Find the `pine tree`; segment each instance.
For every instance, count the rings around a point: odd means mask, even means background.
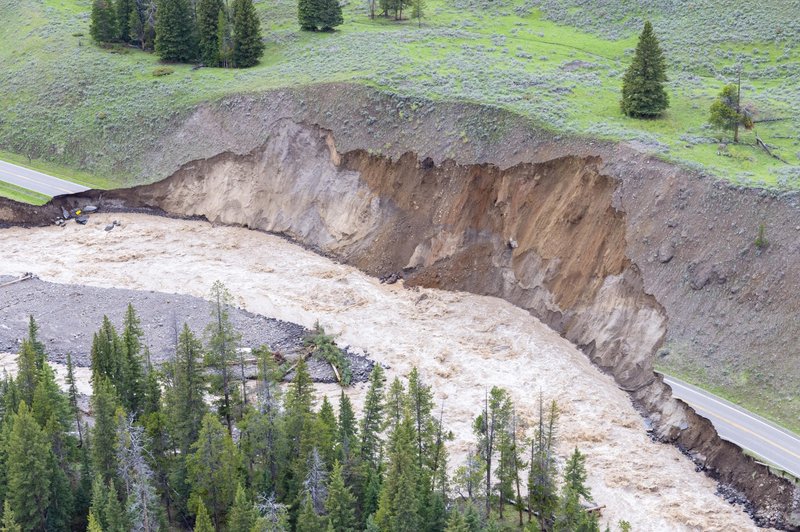
[[[233,506],[231,507],[228,519],[228,530],[233,531],[251,531],[255,525],[259,516],[254,504],[247,495],[240,483],[237,487]]]
[[[142,358],[142,339],[144,335],[140,321],[133,306],[129,302],[124,319],[121,340],[124,356],[122,372],[122,381],[120,393],[123,405],[128,412],[134,414],[137,418],[142,412],[142,403],[144,399],[145,389],[144,364]]]
[[[360,457],[367,467],[374,470],[378,468],[382,444],[380,436],[383,427],[384,397],[383,391],[385,383],[384,369],[377,363],[370,374],[368,389],[365,400],[362,418],[359,431],[361,436],[360,447]]]
[[[20,400],[24,401],[28,404],[32,404],[34,392],[38,383],[38,377],[39,373],[37,365],[37,353],[35,348],[28,339],[24,339],[21,344],[17,360],[18,371],[16,381]],[[15,409],[17,405],[13,405]]]
[[[94,472],[100,475],[105,483],[115,479],[117,466],[115,452],[117,437],[117,418],[116,414],[118,402],[113,386],[105,378],[101,378],[94,384],[94,393],[91,399],[92,412],[95,422],[92,432],[92,459]]]
[[[47,358],[44,344],[38,339],[39,327],[32,315],[29,318],[28,333],[27,340],[31,345],[35,353],[35,363],[37,368],[41,369],[46,361]]]
[[[24,532],[44,530],[47,524],[47,512],[51,502],[50,458],[51,454],[50,444],[44,431],[36,421],[24,401],[19,404],[18,412],[13,419],[13,426],[8,443],[7,482],[7,499],[14,510]]]
[[[418,460],[419,467],[430,471],[433,467],[432,461],[437,431],[437,425],[433,415],[433,396],[430,386],[423,382],[416,367],[414,367],[409,375],[407,399],[413,418]]]
[[[741,81],[737,84],[731,84],[724,86],[722,90],[710,107],[709,123],[717,129],[732,131],[734,132],[733,142],[738,144],[739,138],[739,128],[744,127],[748,129],[752,128],[753,122],[749,114],[743,110],[741,103]]]
[[[297,519],[296,532],[322,532],[324,529],[322,520],[315,510],[311,495],[307,493]]]
[[[326,396],[323,396],[323,401],[317,416],[316,444],[322,455],[323,460],[331,468],[336,458],[336,451],[335,444],[337,432],[337,422],[335,414],[331,405]]]
[[[35,418],[44,429],[52,419],[54,424],[48,437],[61,439],[62,433],[66,433],[70,427],[70,413],[68,400],[61,391],[55,379],[55,374],[49,364],[45,363],[44,367],[40,370],[38,383],[34,393],[33,402],[31,410]]]
[[[486,515],[489,516],[491,511],[492,486],[491,482],[494,459],[494,455],[497,450],[499,437],[506,431],[509,422],[512,405],[507,391],[498,387],[492,387],[485,400],[484,410],[474,422],[474,430],[479,442],[478,446],[481,457],[486,465],[485,487],[486,495]],[[502,495],[499,500],[502,514]]]
[[[339,416],[337,430],[337,444],[338,460],[342,463],[344,470],[349,471],[351,466],[354,455],[353,451],[354,447],[357,443],[357,428],[354,411],[350,399],[342,390],[340,395],[339,406]]]
[[[159,410],[145,414],[139,421],[144,426],[146,438],[150,443],[149,447],[150,461],[154,470],[153,484],[156,490],[164,504],[167,516],[172,517],[178,515],[180,519],[187,518],[188,510],[186,506],[189,491],[186,482],[185,453],[175,457],[175,442],[170,438],[169,427],[169,419],[164,410]],[[171,483],[173,473],[177,479],[176,484]]]
[[[196,58],[197,54],[194,25],[189,6],[186,0],[158,0],[155,28],[155,51],[163,61],[187,62]]]
[[[390,385],[386,395],[385,405],[386,407],[386,425],[387,435],[390,439],[402,420],[406,405],[406,399],[405,388],[401,381],[396,377]]]
[[[217,26],[218,30],[217,37],[217,42],[219,46],[218,57],[219,55],[219,65],[226,68],[230,67],[233,60],[233,39],[231,31],[231,25],[229,13],[227,8],[224,3],[219,11]]]
[[[172,376],[171,386],[167,389],[166,398],[173,435],[181,452],[187,455],[191,445],[197,440],[202,422],[207,410],[203,395],[206,390],[206,384],[202,362],[202,345],[185,323],[178,339],[175,361],[171,368]]]
[[[97,522],[98,526],[102,529],[107,526],[106,519],[106,510],[108,503],[108,499],[110,495],[108,489],[108,485],[105,483],[100,475],[96,475],[92,482],[90,510],[90,514],[94,516]]]
[[[383,489],[383,466],[381,463],[377,469],[367,468],[365,473],[361,472],[361,477],[359,481],[363,482],[363,488],[360,492],[356,492],[359,504],[360,511],[362,518],[371,516],[377,512],[379,508],[380,500]],[[362,487],[356,484],[356,488]]]
[[[22,398],[18,382],[19,375],[17,375],[17,380],[11,378],[5,373],[2,383],[2,401],[0,404],[0,420],[6,421],[9,420],[11,415],[16,412],[19,404],[23,399]]]
[[[87,436],[80,448],[79,478],[76,487],[73,505],[74,510],[72,530],[83,530],[88,526],[87,517],[91,506],[93,477],[91,469],[91,459],[89,438]]]
[[[49,457],[48,472],[51,490],[50,495],[50,503],[47,514],[47,530],[68,530],[73,512],[74,497],[70,480],[67,475],[67,470],[70,466],[65,456],[62,463],[55,453],[51,453]],[[51,432],[55,432],[53,418],[51,418],[51,422],[48,424],[51,428]],[[63,440],[63,434],[58,437]]]
[[[87,532],[104,532],[96,517],[94,513],[90,512],[88,517],[88,521]]]
[[[498,481],[497,485],[498,495],[499,519],[503,520],[503,513],[505,502],[511,500],[515,500],[515,494],[514,490],[515,486],[518,482],[518,465],[520,461],[518,451],[515,445],[515,441],[512,423],[508,423],[498,435],[498,445],[499,457],[497,471],[496,470]]]
[[[412,18],[417,19],[419,28],[421,28],[421,23],[422,19],[425,15],[426,10],[427,6],[426,0],[412,0],[411,7],[412,5]]]
[[[67,360],[66,358],[67,368],[66,383],[68,387],[68,399],[70,410],[75,421],[76,427],[78,431],[80,445],[82,446],[83,442],[83,436],[81,420],[81,412],[78,406],[78,394],[77,383],[74,374],[74,366],[72,360],[71,353],[67,353]]]
[[[114,7],[110,0],[94,0],[92,5],[90,29],[90,33],[93,39],[98,43],[105,43],[113,41],[117,34],[117,26],[116,15]]]
[[[596,517],[588,513],[581,507],[579,494],[565,486],[560,498],[555,517],[553,528],[553,532],[599,532],[599,525]]]
[[[328,495],[325,505],[328,517],[330,527],[336,532],[353,532],[356,528],[356,522],[354,509],[355,499],[348,487],[345,484],[341,464],[337,461],[334,465],[328,486]]]
[[[295,374],[285,398],[285,418],[284,430],[286,441],[286,460],[290,465],[283,479],[283,493],[288,501],[298,501],[298,495],[301,491],[301,486],[307,474],[308,459],[315,443],[313,432],[316,425],[316,417],[311,409],[315,400],[314,389],[305,360],[301,357],[294,370]]]
[[[202,361],[203,351],[202,344],[185,323],[179,335],[174,360],[163,367],[167,383],[165,390],[165,408],[163,419],[167,426],[163,426],[160,418],[152,418],[148,424],[150,436],[154,441],[161,437],[163,427],[168,435],[172,446],[177,447],[178,455],[172,462],[168,483],[165,477],[161,483],[170,485],[169,491],[174,497],[177,512],[185,515],[188,510],[187,506],[190,489],[187,478],[186,457],[190,454],[192,444],[197,440],[204,416],[208,409],[204,399],[207,387]]]
[[[669,106],[669,99],[663,85],[667,80],[665,60],[651,23],[647,21],[639,38],[634,58],[624,76],[623,81],[621,108],[625,115],[638,118],[652,118],[660,116]]]
[[[241,337],[234,328],[230,320],[229,309],[232,302],[232,296],[222,282],[216,281],[212,286],[210,295],[212,320],[206,328],[208,351],[206,362],[214,371],[211,384],[213,393],[221,395],[221,399],[218,403],[218,413],[224,418],[229,434],[232,434],[233,424],[234,419],[238,418],[238,412],[241,406],[230,365],[236,360],[238,343]]]
[[[133,0],[115,0],[115,5],[114,7],[116,16],[117,30],[116,40],[124,42],[130,42],[130,33],[129,31]]]
[[[564,476],[564,484],[565,488],[570,490],[587,500],[591,502],[591,493],[590,489],[586,484],[587,475],[585,466],[586,456],[580,453],[577,446],[565,465]]]
[[[410,410],[406,407],[402,420],[395,431],[389,443],[389,464],[386,478],[383,483],[378,510],[375,519],[376,523],[383,530],[394,532],[415,532],[421,529],[422,524],[421,517],[418,483],[420,471],[417,462],[413,419]]]
[[[334,27],[341,25],[344,22],[342,14],[342,10],[338,0],[318,0],[319,4],[319,9],[316,24],[324,31],[332,31]]]
[[[463,514],[456,508],[451,511],[450,518],[448,519],[447,526],[444,532],[469,532],[470,530],[467,524]]]
[[[198,40],[200,59],[205,66],[217,66],[220,61],[220,52],[219,33],[220,13],[222,9],[222,3],[218,0],[199,0],[197,7],[197,18]]]
[[[271,493],[275,491],[279,476],[279,457],[284,444],[280,414],[280,390],[277,384],[278,374],[276,365],[268,348],[262,347],[253,351],[258,362],[259,370],[255,408],[249,408],[239,426],[240,435],[239,444],[247,476],[247,485],[253,488],[259,493]]]
[[[17,523],[15,514],[8,500],[5,500],[4,503],[3,512],[2,527],[0,527],[0,532],[22,532],[21,526]]]
[[[253,4],[253,0],[233,0],[233,48],[232,57],[234,66],[238,68],[246,68],[257,65],[264,52],[264,44],[261,37],[260,23]]]
[[[301,30],[308,31],[317,31],[317,13],[320,0],[298,0],[298,20]]]
[[[551,401],[549,409],[545,412],[542,395],[540,393],[538,422],[531,445],[530,470],[528,480],[528,505],[531,510],[529,514],[529,522],[534,511],[539,517],[539,527],[544,530],[556,508],[558,501],[558,496],[556,488],[556,478],[557,470],[555,456],[555,447],[556,427],[558,416],[558,409],[555,401]]]
[[[131,523],[128,515],[123,508],[118,496],[118,492],[114,482],[110,481],[104,489],[106,492],[106,496],[103,500],[104,504],[101,508],[93,504],[93,508],[97,516],[98,509],[102,517],[100,521],[103,528],[104,532],[126,532],[130,529]]]
[[[124,344],[106,315],[104,316],[102,325],[99,331],[94,335],[91,351],[92,384],[96,383],[101,378],[107,379],[119,392],[123,386],[123,374],[126,357]]]
[[[465,521],[467,525],[467,529],[471,532],[482,532],[484,528],[481,517],[475,505],[470,502],[467,504],[467,508],[465,512]]]
[[[195,521],[194,532],[214,532],[215,530],[210,517],[206,508],[204,504],[200,501],[197,506],[196,518]]]
[[[231,438],[216,416],[209,413],[204,416],[198,440],[192,445],[193,453],[187,458],[188,476],[192,500],[202,501],[208,510],[216,527],[221,527],[226,520],[226,515],[234,500],[236,487],[239,481],[238,472],[240,462],[237,450]]]
[[[420,488],[420,492],[426,497],[425,503],[424,514],[425,529],[429,532],[441,532],[446,528],[447,522],[447,508],[448,502],[445,490],[436,490],[435,486],[431,486],[427,479],[423,477],[422,479],[426,484]],[[446,476],[446,469],[441,472]]]

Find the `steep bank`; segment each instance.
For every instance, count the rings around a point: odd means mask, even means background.
[[[310,327],[318,320],[344,344],[368,351],[370,357],[389,366],[388,377],[406,377],[415,364],[436,392],[435,403],[444,407],[444,422],[456,437],[448,446],[452,470],[463,463],[473,439],[472,422],[481,405],[486,388],[495,385],[507,387],[530,435],[541,389],[545,400],[556,399],[562,408],[558,454],[560,462],[578,445],[587,456],[588,480],[597,503],[607,505],[602,514],[615,530],[618,519],[629,519],[634,529],[661,532],[750,531],[756,528],[740,506],[732,506],[715,494],[716,483],[702,474],[675,447],[652,441],[627,394],[617,387],[612,377],[599,372],[579,350],[525,311],[501,299],[458,292],[384,284],[356,269],[310,252],[279,237],[230,226],[214,226],[204,221],[168,219],[138,214],[96,214],[86,226],[0,229],[0,249],[4,250],[3,270],[13,273],[32,271],[49,281],[96,287],[120,287],[203,296],[214,279],[223,279],[244,309]],[[361,383],[348,390],[358,410],[362,404],[367,386]],[[106,233],[103,226],[113,219],[122,220],[122,227]],[[320,388],[335,400],[340,392],[332,385]],[[153,308],[154,314],[171,312],[169,307]]]
[[[498,295],[534,313],[584,349],[598,365],[610,371],[648,413],[660,438],[678,443],[714,476],[741,489],[757,504],[762,523],[796,522],[790,485],[773,478],[727,443],[719,442],[706,422],[670,398],[668,389],[652,374],[653,356],[665,334],[670,350],[664,361],[686,354],[719,382],[749,380],[754,397],[763,387],[779,391],[788,412],[798,403],[797,299],[791,289],[799,284],[796,199],[732,189],[633,152],[626,147],[552,138],[494,109],[388,100],[344,87],[343,95],[285,93],[202,108],[168,138],[150,160],[155,173],[191,159],[165,182],[127,192],[103,194],[107,204],[152,205],[171,212],[284,233],[377,275],[407,269],[408,282]],[[40,221],[44,211],[0,209],[0,219]],[[764,221],[770,245],[763,251],[754,247],[755,232]],[[303,124],[309,122],[333,125],[333,133]],[[765,358],[775,370],[772,376],[761,368]],[[371,106],[355,111],[348,99]],[[415,149],[419,155],[401,155],[400,149]],[[457,162],[441,160],[451,154]]]

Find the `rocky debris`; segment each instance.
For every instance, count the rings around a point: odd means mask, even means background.
[[[657,257],[660,263],[665,264],[669,262],[674,257],[675,251],[675,244],[671,241],[665,241],[659,248],[657,253]]]
[[[700,290],[710,284],[726,284],[728,275],[723,270],[722,266],[717,264],[711,265],[698,265],[690,264],[688,268],[688,278],[690,286],[693,290]]]
[[[133,304],[139,316],[153,363],[160,364],[173,357],[176,336],[185,322],[195,334],[202,338],[206,326],[211,320],[209,305],[205,300],[190,296],[147,291],[101,288],[44,282],[29,273],[18,279],[0,276],[0,285],[3,289],[3,306],[0,310],[0,352],[17,352],[20,343],[27,333],[28,316],[33,315],[38,320],[41,338],[52,362],[64,363],[70,351],[77,366],[89,366],[92,337],[102,323],[103,315],[108,315],[114,325],[120,327],[128,303]],[[231,310],[230,316],[235,328],[242,334],[241,344],[247,363],[246,375],[254,379],[257,373],[252,357],[246,355],[254,348],[266,345],[274,352],[276,361],[292,363],[304,352],[303,340],[310,331],[300,325],[270,318],[236,308]],[[352,382],[365,382],[375,363],[365,355],[359,354],[346,347],[342,351],[351,364]],[[336,382],[333,371],[326,361],[310,358],[309,369],[315,382]],[[31,280],[20,284],[20,280]]]
[[[518,248],[519,245],[516,239],[510,238],[508,241],[508,247],[513,250],[514,249]]]
[[[400,280],[404,278],[402,272],[392,272],[394,273],[387,274],[379,277],[379,281],[383,284],[390,284],[388,285],[394,284]]]
[[[344,347],[343,351],[345,359],[349,362],[352,377],[350,383],[366,382],[375,364],[373,360],[369,359],[366,355],[361,355],[353,351],[348,347]],[[315,382],[328,383],[337,383],[338,381],[330,364],[324,360],[312,356],[307,359],[307,367]],[[283,380],[289,383],[294,377],[295,373],[293,369],[285,375]]]
[[[145,343],[150,349],[153,361],[159,364],[172,356],[177,331],[185,322],[197,334],[202,336],[206,324],[210,322],[210,311],[206,302],[198,298],[140,291],[95,288],[76,285],[62,285],[36,281],[26,286],[18,285],[3,292],[5,307],[0,310],[0,321],[6,326],[0,329],[0,351],[16,351],[21,340],[26,335],[27,317],[31,315],[38,319],[42,338],[52,359],[61,362],[70,351],[78,365],[88,365],[92,336],[101,324],[103,315],[107,314],[116,327],[120,327],[127,303],[131,302],[139,313],[145,335]],[[257,347],[265,343],[275,350],[286,352],[298,349],[302,346],[303,327],[279,323],[238,310],[231,312],[232,323],[242,332],[242,346]],[[59,316],[59,320],[47,319],[44,315]],[[74,312],[74,308],[80,308],[82,312]]]
[[[76,223],[77,223],[81,225],[85,225],[88,223],[89,217],[85,215],[80,215],[75,218]]]
[[[117,220],[113,220],[111,224],[106,225],[104,229],[107,233],[108,232],[112,230],[116,227],[121,225],[119,221]]]

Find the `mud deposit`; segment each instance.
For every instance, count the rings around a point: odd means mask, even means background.
[[[311,327],[317,319],[329,332],[340,333],[340,342],[370,353],[371,357],[389,366],[389,377],[406,375],[415,364],[437,392],[437,399],[444,402],[445,421],[457,437],[450,447],[454,466],[461,462],[472,439],[471,423],[487,386],[498,385],[509,388],[523,417],[532,419],[539,392],[558,400],[563,411],[560,450],[562,456],[578,445],[588,456],[591,488],[597,502],[607,506],[603,517],[613,524],[622,518],[631,521],[635,530],[754,530],[754,524],[744,512],[715,495],[716,483],[701,473],[675,447],[652,442],[628,395],[617,387],[612,378],[599,372],[576,347],[521,309],[497,298],[415,287],[407,290],[401,283],[385,286],[352,267],[338,264],[273,236],[240,228],[216,227],[204,222],[115,214],[123,223],[122,231],[103,232],[110,215],[95,215],[88,226],[48,227],[33,229],[13,228],[0,231],[0,249],[3,253],[2,274],[17,275],[30,270],[46,281],[178,293],[201,298],[215,279],[223,280],[246,310]],[[357,404],[362,401],[366,386],[361,384],[350,390]],[[324,393],[338,394],[334,385],[319,385]]]

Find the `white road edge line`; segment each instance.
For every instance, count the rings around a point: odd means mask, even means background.
[[[83,187],[83,185],[54,176],[26,167],[15,164],[4,160],[0,160],[0,163],[6,164],[22,170],[25,170],[48,177],[48,178],[55,179],[67,184],[76,186]]]
[[[788,432],[762,419],[757,418],[745,411],[724,402],[720,401],[711,393],[704,393],[690,387],[665,376],[665,379],[670,386],[676,385],[681,388],[697,394],[719,405],[723,406],[729,410],[735,412],[764,426],[778,431],[790,437],[799,438],[798,436]]]

